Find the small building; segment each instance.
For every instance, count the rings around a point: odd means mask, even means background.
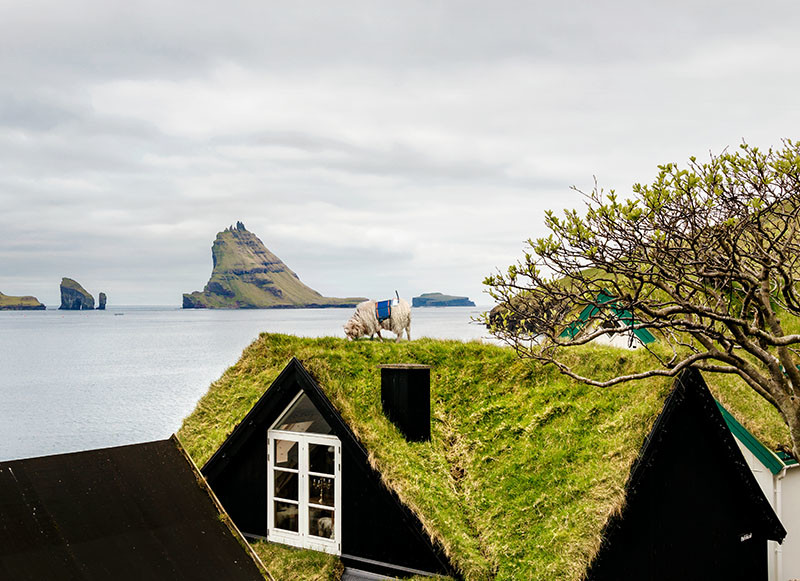
[[[20,581],[98,580],[183,580],[222,579],[233,581],[264,581],[264,569],[224,513],[193,464],[174,437],[167,440],[75,453],[0,462],[0,579]]]
[[[240,416],[226,412],[213,432],[225,434],[201,471],[244,536],[339,554],[348,574],[443,575],[458,579],[714,579],[768,580],[768,542],[781,542],[786,533],[749,468],[701,374],[687,370],[671,387],[656,383],[614,392],[574,384],[555,374],[538,377],[507,350],[480,344],[447,344],[448,358],[421,342],[395,347],[263,335],[247,356],[214,386],[229,398],[256,398],[252,377],[237,385],[246,369],[261,374],[293,350],[303,353],[304,363],[294,357]],[[218,417],[211,399],[197,406],[204,418]],[[401,357],[414,365],[396,365]],[[525,381],[529,390],[519,397]]]
[[[603,329],[608,329],[608,333],[597,336],[593,342],[628,349],[634,349],[655,342],[656,338],[649,330],[643,327],[638,327],[639,323],[631,312],[618,305],[616,298],[605,291],[601,291],[597,296],[594,303],[585,306],[580,313],[577,320],[570,324],[560,335],[564,338],[574,338]]]

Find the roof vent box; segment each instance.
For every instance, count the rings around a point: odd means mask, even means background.
[[[381,372],[381,401],[384,414],[395,424],[409,442],[421,442],[430,441],[430,366],[415,364],[391,364],[380,366]]]

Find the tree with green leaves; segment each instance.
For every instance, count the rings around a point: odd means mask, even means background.
[[[800,202],[800,144],[786,140],[781,148],[763,151],[745,144],[702,162],[692,157],[685,169],[671,163],[659,167],[658,176],[651,185],[635,185],[629,198],[595,188],[585,195],[586,212],[568,210],[561,217],[550,211],[545,215],[549,236],[529,241],[523,258],[505,271],[487,277],[485,284],[499,305],[489,323],[493,333],[524,356],[554,365],[564,374],[599,388],[651,376],[674,376],[689,366],[708,372],[735,374],[779,411],[789,428],[795,457],[800,458]],[[578,374],[564,361],[563,349],[588,343],[600,337],[626,336],[646,328],[658,342],[642,345],[652,356],[653,365],[646,372],[610,377],[588,377]]]

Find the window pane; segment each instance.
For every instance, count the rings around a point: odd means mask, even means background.
[[[298,532],[298,505],[276,501],[275,502],[275,527],[281,529],[296,532]]]
[[[309,507],[309,534],[316,536],[330,539],[334,538],[335,521],[334,520],[334,511]]]
[[[298,469],[298,454],[299,444],[296,442],[285,440],[276,440],[274,442],[274,463],[276,467],[294,469]]]
[[[292,500],[298,500],[298,474],[296,473],[274,470],[274,493],[275,497]]]
[[[333,432],[330,427],[307,396],[303,394],[279,420],[275,425],[275,429],[299,432],[306,432],[324,434],[329,434]]]
[[[334,479],[325,477],[313,476],[309,476],[309,502],[315,504],[319,504],[327,506],[334,506]]]
[[[309,443],[309,470],[312,472],[317,472],[321,473],[334,474],[334,468],[335,452],[333,446],[325,445],[321,445]]]

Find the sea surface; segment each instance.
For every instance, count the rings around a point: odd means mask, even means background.
[[[175,432],[206,390],[261,332],[280,332],[309,337],[326,336],[345,337],[342,328],[353,309],[241,310],[184,310],[172,307],[138,307],[113,307],[105,311],[0,311],[0,461],[105,447],[165,438]],[[489,339],[484,327],[471,321],[487,308],[412,308],[412,338],[427,337],[464,340]]]

